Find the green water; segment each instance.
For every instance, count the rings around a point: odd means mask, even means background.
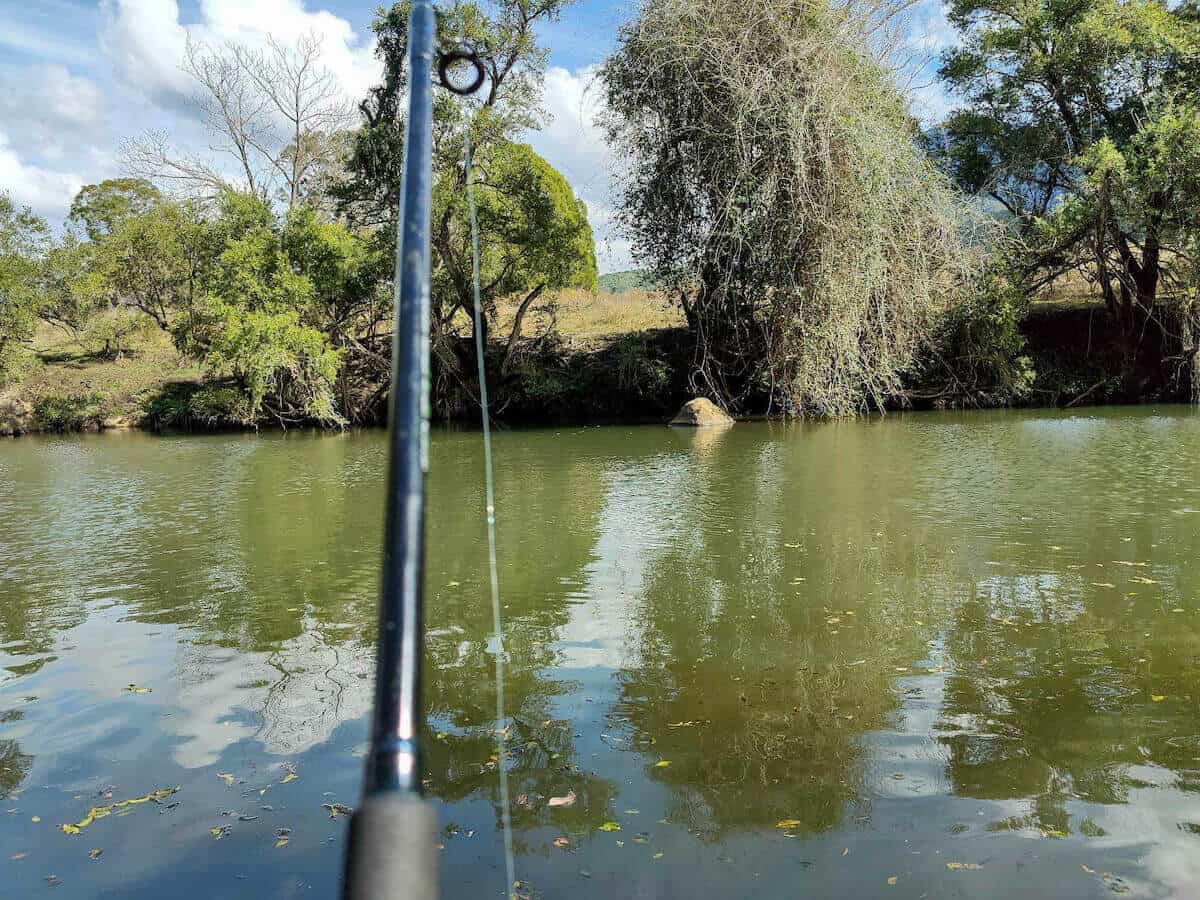
[[[501,433],[496,439],[501,577],[507,624],[509,731],[518,875],[534,896],[584,898],[799,897],[1188,897],[1200,892],[1200,417],[1181,407],[1062,413],[929,414],[800,427],[748,423],[722,433],[615,427]],[[13,440],[0,444],[0,896],[118,898],[334,896],[347,825],[321,805],[357,802],[371,691],[384,440],[373,434],[156,438],[138,434]],[[432,441],[425,786],[440,808],[443,891],[448,898],[505,896],[494,749],[479,436],[443,432]],[[71,835],[60,830],[96,807],[178,786],[170,797],[115,807]]]

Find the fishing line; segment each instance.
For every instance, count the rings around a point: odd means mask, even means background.
[[[495,655],[496,716],[494,731],[496,735],[503,835],[507,883],[506,896],[512,896],[516,887],[515,867],[505,746],[506,726],[504,683],[504,653],[496,545],[494,485],[489,406],[485,362],[480,291],[480,260],[477,216],[473,185],[470,126],[468,122],[465,139],[465,176],[471,235],[472,257],[474,334],[479,382],[485,476],[487,533],[489,557],[489,579],[494,633],[492,651]]]

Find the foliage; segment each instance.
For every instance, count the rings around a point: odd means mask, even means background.
[[[211,227],[221,248],[204,283],[204,290],[186,316],[180,318],[173,329],[178,347],[202,360],[212,376],[231,374],[246,394],[252,416],[265,411],[281,423],[305,418],[328,422],[339,421],[332,393],[341,354],[329,345],[323,332],[302,320],[303,314],[314,306],[316,295],[311,278],[294,270],[282,246],[282,233],[268,204],[253,195],[230,193],[222,198],[219,218]]]
[[[592,236],[585,210],[561,175],[516,137],[542,123],[541,96],[547,55],[534,34],[539,24],[556,19],[568,0],[546,0],[533,4],[519,0],[503,0],[488,14],[479,3],[462,3],[438,14],[438,42],[444,47],[464,39],[483,51],[489,79],[477,98],[465,102],[441,90],[434,94],[434,153],[432,335],[434,352],[460,387],[473,367],[469,345],[457,339],[459,330],[472,316],[470,239],[467,213],[464,135],[470,129],[479,215],[485,331],[495,320],[497,298],[522,293],[524,309],[548,290],[573,286],[594,287],[596,274]],[[405,123],[401,105],[407,83],[407,2],[382,11],[374,26],[385,77],[360,106],[365,118],[347,162],[347,178],[334,188],[342,211],[356,224],[374,227],[387,258],[392,258],[401,177]],[[519,331],[510,334],[509,352]]]
[[[1180,292],[1196,252],[1199,194],[1196,175],[1200,76],[1200,28],[1187,7],[1173,10],[1156,0],[1085,0],[1070,5],[1048,0],[1016,4],[1003,0],[955,0],[949,17],[962,33],[962,45],[944,56],[941,77],[967,104],[947,118],[938,140],[945,165],[964,188],[989,197],[1009,212],[1025,245],[1013,260],[1014,277],[1032,291],[1076,271],[1098,286],[1125,339],[1127,370],[1163,287]]]
[[[94,241],[110,233],[128,218],[143,215],[164,200],[163,196],[155,186],[145,179],[122,177],[84,186],[77,194],[72,203],[67,222],[82,228],[88,239]]]
[[[34,333],[43,303],[40,285],[48,239],[48,229],[44,220],[36,216],[27,208],[17,208],[7,193],[0,193],[0,386],[19,379],[32,362],[25,345]]]
[[[621,294],[636,291],[646,291],[653,290],[658,287],[651,273],[641,270],[629,270],[602,275],[597,279],[597,289],[603,293]]]
[[[716,6],[695,0],[644,0],[636,20],[621,30],[617,50],[605,65],[610,137],[632,160],[623,196],[623,220],[636,239],[638,252],[682,304],[701,345],[694,379],[697,391],[736,407],[757,391],[790,414],[842,415],[879,407],[902,390],[901,379],[929,346],[944,316],[970,288],[975,263],[969,229],[981,226],[915,146],[911,121],[878,47],[899,7],[875,4],[833,6],[823,0],[760,0]]]
[[[60,432],[78,431],[98,424],[101,413],[101,405],[103,398],[97,393],[62,395],[46,395],[37,399],[34,404],[34,414],[44,430]]]
[[[257,420],[244,391],[236,385],[184,383],[167,384],[162,390],[144,400],[143,410],[151,425],[157,430],[235,427],[255,424]]]

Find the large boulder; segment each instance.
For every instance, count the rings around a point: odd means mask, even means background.
[[[728,426],[734,424],[734,419],[707,398],[698,398],[690,401],[684,405],[674,419],[669,424],[673,426],[693,426],[697,427],[718,426]]]
[[[6,436],[23,434],[33,429],[33,412],[30,406],[14,394],[0,392],[0,435]]]

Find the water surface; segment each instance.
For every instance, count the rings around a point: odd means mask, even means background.
[[[931,414],[808,426],[745,424],[726,432],[614,427],[507,432],[496,436],[501,580],[507,630],[510,776],[520,892],[540,897],[1002,897],[1197,896],[1200,879],[1200,416],[1168,407],[1105,411]],[[24,439],[0,443],[0,884],[3,897],[334,897],[347,821],[321,804],[356,803],[370,706],[384,446],[381,433],[157,438],[139,434]],[[432,444],[425,784],[440,809],[444,896],[504,897],[478,435],[439,432]]]

